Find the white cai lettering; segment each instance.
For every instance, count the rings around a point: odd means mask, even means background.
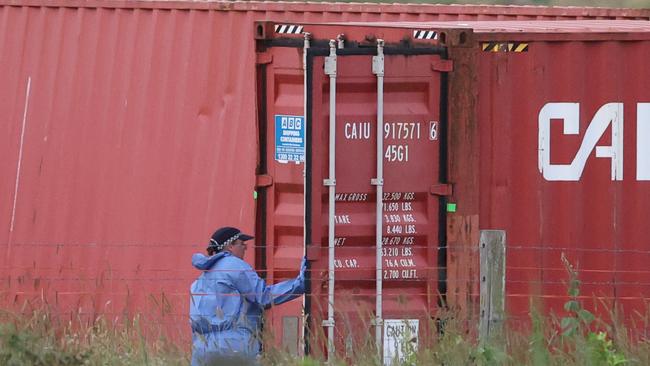
[[[579,103],[548,103],[539,111],[538,126],[538,169],[547,181],[576,181],[580,180],[588,158],[594,150],[597,158],[607,158],[611,160],[611,180],[623,180],[623,103],[606,103],[596,112],[585,133],[580,147],[573,160],[570,164],[551,164],[551,147],[550,134],[551,120],[558,119],[563,121],[563,134],[568,135],[574,135],[579,133],[579,124],[580,107]],[[595,146],[598,142],[611,124],[611,146]]]

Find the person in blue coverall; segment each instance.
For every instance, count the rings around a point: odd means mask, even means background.
[[[262,314],[265,308],[292,300],[305,293],[305,282],[306,258],[302,259],[299,275],[295,278],[269,286],[260,278],[252,267],[242,259],[246,250],[246,241],[254,238],[233,227],[222,227],[214,233],[207,248],[207,256],[200,253],[193,254],[192,265],[203,272],[191,286],[190,321],[193,335],[192,366],[243,364],[256,362],[261,351],[260,335]]]

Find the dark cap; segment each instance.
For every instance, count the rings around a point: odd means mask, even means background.
[[[215,231],[210,240],[208,247],[208,249],[214,249],[218,252],[231,243],[238,239],[245,241],[255,238],[254,237],[243,233],[239,229],[232,227],[222,227]]]

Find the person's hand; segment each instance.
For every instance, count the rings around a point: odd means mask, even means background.
[[[306,256],[304,256],[301,261],[300,267],[299,278],[301,278],[303,281],[305,278],[305,276],[307,268],[307,260]]]

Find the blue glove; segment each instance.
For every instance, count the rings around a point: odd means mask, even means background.
[[[300,279],[303,281],[304,281],[306,272],[307,270],[307,260],[306,256],[304,256],[301,261],[300,267],[300,271],[298,277]]]

